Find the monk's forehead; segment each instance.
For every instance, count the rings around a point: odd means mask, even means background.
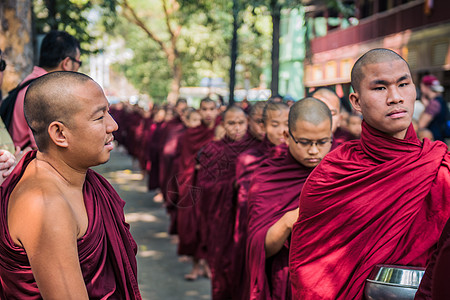
[[[211,101],[203,101],[205,102],[201,102],[200,107],[201,108],[215,108],[216,106],[215,102]]]
[[[411,78],[411,74],[408,66],[406,62],[400,59],[396,59],[398,60],[394,60],[380,61],[375,63],[363,65],[361,69],[362,78],[371,77],[373,80],[373,77],[379,78],[386,77],[399,76],[403,77],[405,76]],[[395,64],[395,69],[394,73],[384,71],[383,65],[386,66],[391,67]]]
[[[230,110],[226,112],[224,116],[224,121],[237,119],[246,118],[245,113],[241,110]]]

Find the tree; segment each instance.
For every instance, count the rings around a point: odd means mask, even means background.
[[[180,60],[180,53],[177,46],[178,41],[182,28],[181,24],[177,22],[175,16],[179,9],[179,3],[175,0],[160,0],[160,2],[164,16],[165,27],[165,34],[157,34],[155,30],[149,25],[146,22],[143,17],[139,15],[135,7],[132,6],[128,0],[121,0],[120,4],[123,9],[123,15],[125,18],[139,27],[146,33],[148,37],[156,43],[164,53],[172,73],[172,79],[169,92],[167,99],[168,102],[174,104],[179,96],[179,89],[181,85],[182,76],[183,72],[182,68],[182,64]],[[139,7],[139,11],[141,11],[141,7]]]
[[[3,58],[7,61],[8,65],[5,71],[3,90],[5,92],[11,89],[18,84],[25,75],[31,71],[33,58],[33,38],[32,31],[31,8],[31,0],[18,1],[14,0],[2,0],[0,3],[0,47],[4,53]]]

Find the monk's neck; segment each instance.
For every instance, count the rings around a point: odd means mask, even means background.
[[[86,176],[87,169],[75,168],[59,157],[55,157],[38,151],[36,155],[36,162],[40,168],[41,167],[45,168],[52,173],[62,181],[66,183],[70,187],[82,188],[84,184]]]

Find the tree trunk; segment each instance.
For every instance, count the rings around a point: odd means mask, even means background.
[[[234,99],[234,94],[236,74],[236,62],[238,54],[238,38],[237,34],[238,26],[238,15],[239,9],[237,0],[233,0],[233,36],[231,42],[231,63],[229,75],[230,76],[229,89],[229,101],[228,105],[230,106],[234,105],[235,100]]]
[[[33,58],[34,54],[32,28],[32,0],[26,0],[18,1],[16,0],[0,0],[0,44],[4,53],[3,58],[7,63],[7,67],[4,72],[3,91],[3,95],[18,84],[33,68]]]
[[[173,73],[173,77],[171,82],[170,89],[167,99],[168,104],[176,105],[175,104],[179,97],[179,90],[181,86],[182,72],[182,68],[180,63],[174,63],[173,68],[172,66]]]
[[[271,55],[272,63],[272,72],[271,87],[272,95],[278,95],[279,75],[279,50],[280,28],[281,11],[281,7],[277,2],[277,0],[271,0],[271,11],[273,27],[272,42],[272,51]]]

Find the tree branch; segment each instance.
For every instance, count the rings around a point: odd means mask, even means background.
[[[157,43],[166,54],[167,56],[171,55],[169,50],[161,39],[153,33],[137,15],[134,9],[129,5],[128,0],[123,0],[122,5],[121,5],[124,9],[125,12],[127,10],[131,13],[132,17],[131,17],[125,13],[124,14],[125,18],[131,22],[135,23],[138,26],[145,31],[148,36]]]

